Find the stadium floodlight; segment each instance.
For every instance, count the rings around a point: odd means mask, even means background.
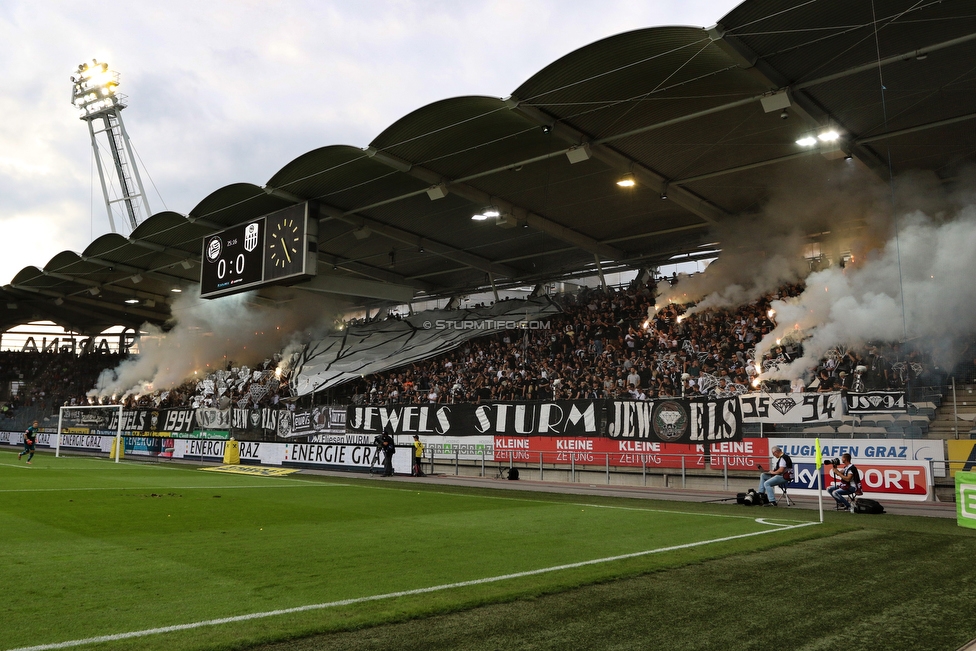
[[[817,136],[820,141],[825,142],[833,142],[839,139],[839,133],[832,129],[827,131],[822,132]]]
[[[82,119],[111,110],[117,107],[125,107],[122,103],[124,96],[119,95],[116,90],[119,84],[119,73],[108,70],[108,64],[94,59],[91,64],[87,63],[80,64],[75,74],[70,77],[73,84],[72,102],[80,111]]]
[[[616,184],[621,187],[632,187],[636,186],[636,180],[633,174],[628,173],[617,181]]]
[[[124,302],[128,304],[137,304],[140,302],[139,300],[134,298],[129,298],[131,299],[126,299]]]
[[[117,232],[112,204],[123,203],[132,232],[151,214],[137,165],[128,136],[121,118],[121,110],[126,107],[125,96],[118,92],[119,73],[109,69],[108,64],[94,59],[90,62],[82,63],[70,77],[72,84],[71,104],[79,111],[79,118],[87,122],[106,207],[112,232]],[[118,183],[120,198],[113,198],[101,158],[101,150],[110,152]],[[107,141],[107,147],[100,147],[97,136],[103,136]],[[94,123],[97,119],[103,126],[96,130]]]
[[[472,216],[472,220],[479,221],[484,221],[490,218],[496,218],[500,216],[500,211],[496,209],[490,207],[485,209],[480,213]]]
[[[796,144],[805,147],[811,147],[817,143],[817,139],[812,136],[806,136],[797,140],[796,139]]]

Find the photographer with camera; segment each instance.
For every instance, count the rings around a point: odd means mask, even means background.
[[[789,456],[784,454],[781,446],[774,446],[771,451],[774,459],[769,470],[762,472],[757,489],[757,493],[765,495],[764,506],[777,506],[775,491],[775,487],[787,484],[792,478],[793,463]],[[763,467],[759,464],[758,469],[763,471]]]
[[[860,487],[860,474],[858,469],[853,465],[850,453],[844,453],[840,459],[834,459],[824,462],[831,465],[831,474],[838,482],[828,488],[828,492],[837,504],[837,510],[854,511],[853,504],[846,499],[846,497],[856,495]]]
[[[395,441],[389,430],[385,430],[380,440],[381,448],[384,455],[384,470],[383,477],[389,477],[394,475],[393,466],[393,456],[395,453]]]

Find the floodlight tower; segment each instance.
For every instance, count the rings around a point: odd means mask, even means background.
[[[118,93],[119,73],[109,70],[108,64],[93,59],[91,63],[82,63],[71,77],[73,85],[72,104],[80,110],[80,119],[87,122],[110,225],[113,232],[117,232],[112,207],[116,203],[124,203],[131,230],[135,230],[140,222],[151,216],[148,203],[126,130],[121,117],[121,110],[126,107],[126,96]],[[105,135],[114,164],[120,188],[121,197],[114,199],[110,197],[100,154],[98,135]],[[97,130],[94,124],[96,120],[101,120],[101,127]]]

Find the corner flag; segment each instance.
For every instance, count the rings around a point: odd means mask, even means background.
[[[822,452],[819,438],[816,438],[815,441],[816,450],[815,459],[816,468],[820,469],[823,465]]]

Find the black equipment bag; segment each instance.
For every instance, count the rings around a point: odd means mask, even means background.
[[[516,468],[510,468],[507,474],[507,480],[519,480],[519,470]]]
[[[885,510],[881,504],[875,500],[867,498],[857,498],[855,505],[855,513],[868,514],[881,514],[885,513]]]

